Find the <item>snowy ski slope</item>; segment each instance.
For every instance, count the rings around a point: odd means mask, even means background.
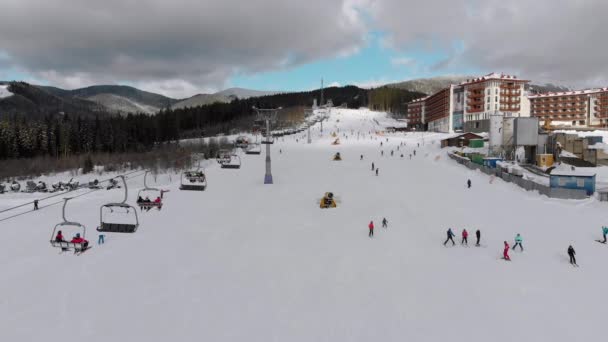
[[[282,138],[272,146],[274,185],[264,185],[264,155],[242,155],[242,169],[226,170],[214,165],[206,169],[209,185],[205,192],[178,191],[178,176],[160,178],[158,186],[169,189],[163,210],[140,214],[141,227],[134,235],[107,234],[106,245],[96,246],[82,255],[61,254],[48,243],[53,225],[60,221],[60,205],[0,223],[3,240],[0,256],[0,341],[148,341],[278,341],[282,342],[341,341],[598,341],[603,334],[607,310],[603,300],[608,282],[606,272],[608,246],[597,243],[601,225],[606,223],[607,206],[593,199],[578,201],[551,200],[496,179],[491,185],[487,175],[467,169],[450,160],[439,147],[440,134],[426,133],[412,161],[408,156],[423,138],[422,133],[367,134],[391,122],[384,114],[362,110],[334,109],[321,138],[317,124],[311,146],[303,136]],[[96,242],[99,205],[122,199],[120,191],[99,191],[72,201],[67,217],[87,225],[89,241]],[[463,227],[470,231],[470,247],[443,247],[447,227],[454,228],[458,238]],[[504,239],[511,244],[516,233],[522,233],[525,252],[511,252],[511,263],[500,260]],[[337,209],[318,209],[318,201],[325,191],[332,191],[340,200]],[[565,251],[570,243],[575,247],[580,268],[570,267]],[[134,203],[137,188],[142,186],[141,178],[131,181],[130,201]],[[342,145],[333,146],[329,132],[339,129]],[[475,229],[482,230],[482,247],[473,247]],[[376,223],[375,238],[367,237],[367,225],[371,219]],[[388,230],[380,227],[383,216],[389,220]],[[380,170],[377,177],[371,171],[372,160]],[[340,151],[343,161],[332,161],[333,154]],[[11,198],[7,193],[0,198],[0,206]],[[472,179],[472,189],[466,189],[466,179]],[[407,147],[396,150],[402,141]]]

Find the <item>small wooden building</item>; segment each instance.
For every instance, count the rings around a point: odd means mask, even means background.
[[[469,132],[465,133],[459,134],[441,140],[441,148],[448,147],[462,147],[469,146],[470,140],[479,139],[483,139],[483,137],[474,133]]]

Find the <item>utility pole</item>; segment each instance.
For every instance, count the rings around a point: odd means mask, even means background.
[[[321,91],[320,106],[323,107],[324,103],[324,92],[323,77],[321,80]]]
[[[276,124],[278,111],[282,108],[281,107],[274,109],[260,109],[253,107],[257,114],[258,120],[263,120],[266,124],[266,140],[261,142],[266,145],[265,173],[264,184],[273,184],[273,179],[271,171],[271,167],[270,146],[273,142],[271,139],[271,130],[270,132],[271,122]]]

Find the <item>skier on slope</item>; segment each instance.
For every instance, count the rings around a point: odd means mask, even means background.
[[[599,240],[596,241],[606,244],[607,242],[608,231],[608,227],[607,226],[603,226],[602,229],[603,237],[603,241]]]
[[[368,237],[369,235],[369,237],[373,237],[374,233],[374,226],[373,221],[370,221],[369,226],[368,224],[369,231]]]
[[[363,155],[361,155],[360,158],[360,160],[363,160]]]
[[[393,156],[393,152],[394,153],[392,149],[391,151],[391,156]]]
[[[503,259],[507,261],[510,261],[510,258],[508,254],[510,247],[506,240],[504,242]]]
[[[416,156],[416,150],[414,150],[413,153],[414,156]]]
[[[576,266],[577,265],[575,255],[576,254],[574,248],[570,245],[568,248],[567,252],[569,256],[571,264]]]
[[[466,229],[463,229],[462,234],[462,238],[461,245],[467,245],[468,247],[468,233]]]
[[[481,234],[479,229],[477,230],[476,231],[476,246],[480,246],[480,240]]]
[[[519,233],[518,233],[515,238],[515,243],[512,249],[515,250],[516,247],[519,246],[521,251],[523,252],[523,247],[522,245],[523,239]]]
[[[388,226],[388,222],[386,218],[383,218],[382,222],[382,226],[383,228],[387,228]]]
[[[374,171],[375,170],[375,166],[373,162],[372,162],[371,166],[371,170]]]
[[[445,242],[444,241],[444,246],[446,245],[448,241],[451,241],[453,244],[454,247],[455,243],[453,237],[456,235],[452,232],[451,228],[449,228],[446,233],[447,234],[447,238]]]
[[[375,172],[376,174],[376,176],[378,176],[379,168],[376,168]]]
[[[472,184],[470,178],[469,180],[468,178],[467,183],[468,188],[472,188],[471,187]]]

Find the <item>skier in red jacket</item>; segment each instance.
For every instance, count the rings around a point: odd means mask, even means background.
[[[373,237],[374,233],[374,225],[373,221],[370,221],[369,226],[368,224],[369,231],[368,237],[369,235],[369,237]]]
[[[71,243],[75,243],[82,244],[82,250],[86,250],[88,247],[88,241],[85,239],[81,237],[79,233],[77,233],[75,237],[71,240]]]
[[[461,244],[469,246],[468,245],[468,233],[465,228],[464,230],[463,228],[462,235],[462,239]]]
[[[510,249],[510,247],[506,240],[505,242],[504,240],[504,246],[503,257],[506,261],[510,261],[510,257],[509,257],[508,253]]]

